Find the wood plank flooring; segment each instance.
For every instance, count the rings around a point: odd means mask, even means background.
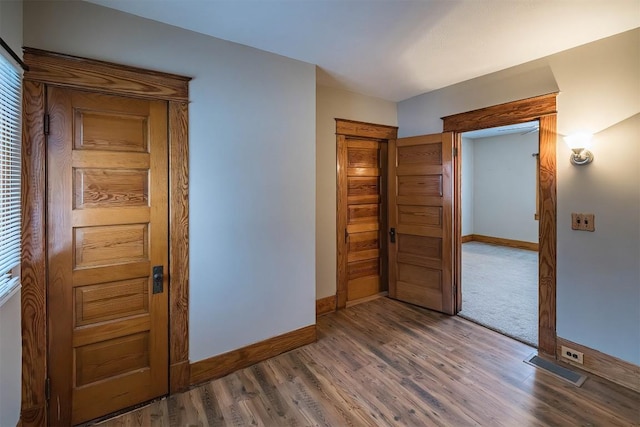
[[[381,298],[318,318],[318,342],[287,353],[157,402],[99,424],[104,427],[120,426],[484,426],[640,426],[640,394],[591,375],[580,389],[523,362],[535,349],[458,317],[445,316],[385,298]]]

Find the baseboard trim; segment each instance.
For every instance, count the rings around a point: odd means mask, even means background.
[[[316,342],[316,325],[312,325],[299,329],[235,350],[203,360],[190,364],[190,382],[192,386],[203,382],[222,377],[240,369],[247,367],[280,354],[311,343]]]
[[[316,317],[335,311],[337,303],[336,294],[331,296],[327,297],[316,300]]]
[[[576,343],[560,337],[558,337],[556,350],[557,360],[577,367],[596,375],[609,380],[615,383],[640,393],[640,366],[630,363],[588,347]],[[584,364],[575,363],[561,356],[561,346],[569,347],[584,354]]]
[[[175,364],[170,365],[169,376],[170,374],[170,394],[186,391],[190,385],[190,365],[189,361],[183,361]]]
[[[509,247],[534,251],[539,251],[539,244],[537,243],[496,237],[474,234],[471,235],[463,236],[462,239],[462,243],[473,241]]]
[[[349,301],[346,304],[346,308],[348,308],[356,305],[374,300],[380,298],[388,296],[388,291],[384,291],[376,294],[358,299],[357,300]]]

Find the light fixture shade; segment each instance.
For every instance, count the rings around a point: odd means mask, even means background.
[[[591,147],[591,143],[593,134],[586,132],[578,132],[564,137],[565,142],[571,150],[581,149],[587,149]]]
[[[593,136],[591,133],[583,132],[578,132],[564,137],[565,142],[572,151],[570,158],[571,164],[579,166],[588,164],[593,161],[594,156],[588,149],[591,145],[591,141]]]

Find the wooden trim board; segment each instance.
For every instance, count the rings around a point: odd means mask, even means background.
[[[397,132],[398,128],[394,126],[382,125],[336,118],[336,134],[339,135],[360,137],[378,139],[397,139]]]
[[[327,313],[334,312],[336,309],[337,295],[333,295],[328,297],[327,297],[316,300],[316,316],[320,316]]]
[[[197,362],[191,364],[190,372],[191,370],[190,383],[194,385],[224,376],[237,370],[245,368],[254,364],[307,344],[313,343],[317,340],[316,331],[316,325],[311,325],[306,327],[290,332],[235,350]]]
[[[481,235],[473,234],[471,235],[463,236],[462,243],[473,241],[496,245],[508,247],[529,250],[534,251],[538,251],[539,247],[538,243],[517,240]]]
[[[572,365],[640,393],[640,366],[630,363],[588,347],[584,346],[560,337],[557,337],[557,343],[556,356],[557,360]],[[566,358],[562,357],[561,350],[562,345],[583,353],[583,364],[576,363]]]
[[[557,194],[556,171],[557,119],[556,113],[539,118],[539,223],[539,331],[538,350],[550,354],[554,354],[556,345],[556,303],[557,229]]]
[[[468,131],[480,129],[479,124],[484,128],[489,128],[526,122],[557,113],[556,102],[557,93],[552,93],[539,96],[506,103],[471,111],[443,117],[443,132],[454,131],[460,133]]]
[[[170,325],[169,330],[169,343],[170,347],[169,362],[170,366],[169,383],[170,393],[186,390],[189,385],[189,354],[188,343],[189,329],[188,325],[189,317],[189,162],[188,127],[188,103],[181,101],[169,101],[169,172],[170,176],[169,193],[169,228],[170,236],[169,259],[170,267],[169,310]]]
[[[22,332],[22,393],[20,422],[22,426],[34,426],[47,425],[47,402],[45,396],[45,382],[48,374],[47,359],[47,308],[46,291],[47,287],[46,256],[46,139],[43,131],[46,85],[53,85],[136,97],[167,100],[169,107],[169,128],[170,184],[169,188],[170,230],[170,319],[169,323],[170,345],[170,358],[169,375],[171,392],[185,389],[189,385],[188,340],[188,142],[188,84],[190,78],[32,49],[25,48],[24,60],[31,69],[24,74],[23,85],[22,193],[22,242],[21,265],[22,296],[21,300]]]
[[[539,218],[539,266],[538,270],[539,296],[538,327],[538,351],[550,355],[556,354],[556,254],[557,240],[556,231],[557,227],[556,174],[557,110],[556,101],[557,93],[553,93],[443,117],[443,132],[453,131],[458,135],[467,131],[538,120],[539,124],[539,177],[538,198]],[[455,221],[461,221],[461,210],[458,202],[455,207]],[[461,257],[456,255],[456,268],[461,269]],[[461,156],[457,156],[456,162],[460,162]],[[460,178],[456,173],[456,179]]]
[[[25,72],[23,79],[79,89],[89,89],[106,93],[165,100],[188,101],[188,85],[191,78],[100,61],[26,47],[23,55],[25,63],[29,65],[29,70]]]
[[[347,302],[346,308],[350,307],[367,302],[381,298],[386,297],[389,295],[389,291],[384,291],[378,293],[374,295],[372,295],[355,300]]]
[[[46,142],[43,127],[45,111],[45,87],[43,83],[24,80],[23,85],[23,123],[21,196],[22,200],[21,301],[22,355],[22,380],[21,425],[26,426],[38,426],[47,424],[47,416],[45,392],[45,382],[47,375],[46,275],[47,271],[46,246]]]

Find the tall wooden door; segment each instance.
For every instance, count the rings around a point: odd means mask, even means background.
[[[344,217],[344,263],[346,267],[343,278],[346,282],[346,301],[348,302],[374,295],[386,290],[386,259],[380,255],[385,253],[385,245],[386,241],[384,237],[386,217],[383,207],[386,178],[381,174],[382,166],[386,161],[386,144],[377,140],[340,136],[338,140],[338,161],[347,172],[341,175],[346,182],[339,183],[341,204],[347,207],[341,213]]]
[[[389,143],[389,225],[390,229],[389,258],[389,293],[392,298],[449,314],[455,314],[455,293],[452,270],[453,264],[452,183],[452,161],[453,133],[445,133],[398,139]]]
[[[167,104],[161,101],[152,101],[63,89],[51,87],[46,95],[50,129],[47,139],[48,320],[50,335],[48,353],[48,368],[51,389],[49,408],[51,425],[77,424],[168,393],[168,281],[157,273],[154,287],[154,265],[168,271],[168,207]]]

